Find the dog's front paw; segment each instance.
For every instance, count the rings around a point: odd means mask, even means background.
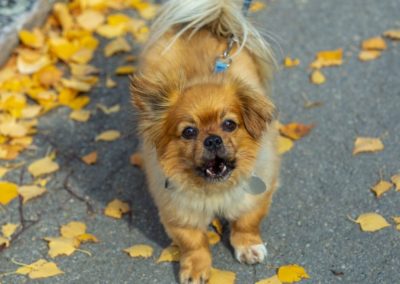
[[[251,264],[261,263],[266,258],[267,254],[267,250],[264,244],[255,244],[257,245],[242,246],[234,247],[235,252],[235,256],[238,261],[242,263]]]
[[[211,256],[209,251],[204,249],[200,249],[202,250],[197,250],[188,252],[181,257],[180,266],[180,284],[203,284],[207,283],[210,275],[211,263]]]

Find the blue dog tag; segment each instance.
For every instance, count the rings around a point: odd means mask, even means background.
[[[217,59],[214,66],[214,73],[216,73],[216,74],[225,72],[229,67],[231,62],[231,59]]]

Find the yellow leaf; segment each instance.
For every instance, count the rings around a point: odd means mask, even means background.
[[[134,245],[134,246],[124,249],[123,251],[127,253],[132,257],[140,257],[147,258],[151,257],[153,253],[153,249],[151,246],[145,245]]]
[[[80,222],[73,221],[60,227],[60,232],[61,236],[67,238],[74,238],[85,233],[86,231],[86,226],[84,223]]]
[[[22,110],[21,115],[22,118],[33,118],[37,117],[40,113],[42,109],[42,107],[38,105],[30,105],[28,106],[27,106]]]
[[[71,101],[65,104],[68,106],[72,109],[75,110],[79,110],[86,106],[90,101],[90,98],[87,96],[81,96],[77,97]]]
[[[208,241],[210,245],[214,245],[218,243],[219,241],[220,243],[220,239],[221,239],[219,235],[218,234],[218,233],[212,231],[208,231],[207,233],[208,239]]]
[[[117,85],[115,81],[114,81],[109,77],[107,77],[106,82],[106,87],[109,88],[113,88],[117,86],[115,85]]]
[[[29,278],[34,279],[42,278],[46,278],[58,275],[64,273],[64,272],[59,269],[55,263],[46,261],[47,260],[41,259],[39,260],[26,266],[24,266],[20,268],[16,271],[17,274],[26,275],[28,274]]]
[[[289,151],[293,148],[294,144],[292,140],[287,138],[280,135],[278,137],[278,153],[281,155]]]
[[[53,258],[59,256],[64,255],[68,256],[74,253],[77,247],[78,249],[79,245],[79,241],[73,238],[57,237],[48,237],[43,239],[49,242],[49,250],[48,252],[49,256]]]
[[[113,130],[110,130],[103,132],[97,136],[96,135],[95,141],[113,141],[120,138],[121,135],[119,131]]]
[[[84,29],[89,31],[93,31],[102,24],[105,20],[105,18],[103,14],[97,11],[93,10],[86,10],[76,18],[78,25],[79,25]]]
[[[122,52],[127,52],[131,51],[131,47],[124,37],[119,37],[115,39],[107,44],[104,49],[104,56],[109,57],[117,53]]]
[[[9,247],[10,243],[11,242],[7,239],[1,236],[0,237],[0,249],[2,249],[4,247]]]
[[[81,122],[87,122],[89,120],[91,113],[90,111],[86,110],[75,110],[71,112],[69,117],[74,120]]]
[[[381,51],[375,50],[363,50],[359,53],[358,57],[360,61],[370,61],[375,59],[381,56]]]
[[[311,74],[311,75],[310,79],[313,84],[320,85],[325,83],[326,81],[326,79],[323,73],[319,70],[314,70]]]
[[[323,67],[334,66],[342,65],[343,61],[343,49],[336,49],[338,50],[333,50],[321,51],[317,53],[315,61],[311,63],[311,67],[317,69],[319,69]]]
[[[51,52],[57,57],[65,61],[68,61],[73,54],[79,49],[79,46],[77,46],[72,43],[64,38],[52,38],[49,40],[49,44]]]
[[[83,81],[81,81],[77,79],[71,78],[73,79],[61,79],[63,85],[67,88],[68,88],[82,92],[86,92],[90,91],[91,87],[91,85]]]
[[[381,151],[385,148],[382,142],[379,138],[363,137],[357,137],[355,141],[353,152],[353,155],[356,155],[360,153],[367,152],[376,152]]]
[[[0,204],[2,205],[6,205],[19,195],[17,190],[18,186],[16,184],[8,182],[0,181]]]
[[[46,188],[34,185],[29,185],[27,186],[22,186],[18,188],[18,192],[20,196],[21,195],[23,199],[23,203],[25,203],[30,200],[32,199],[40,196],[47,192]]]
[[[258,1],[256,1],[252,3],[249,10],[251,12],[257,12],[265,8],[266,6],[266,4],[262,2]]]
[[[300,64],[300,60],[296,58],[294,59],[293,59],[289,57],[285,57],[283,65],[288,68],[298,66]]]
[[[39,48],[43,47],[45,40],[43,33],[38,29],[34,29],[32,32],[25,30],[21,30],[19,33],[19,37],[23,44],[29,47],[35,48]]]
[[[112,26],[117,26],[123,24],[129,24],[131,20],[131,18],[125,14],[121,13],[114,13],[116,14],[112,14],[107,17],[107,23]]]
[[[175,245],[173,245],[171,244],[170,246],[166,248],[162,251],[160,256],[157,261],[157,263],[164,262],[178,262],[180,259],[180,252],[179,248]]]
[[[141,17],[147,20],[150,20],[154,18],[157,13],[157,11],[158,7],[149,3],[143,3],[148,5],[140,9],[138,9],[138,11]]]
[[[395,185],[396,189],[396,191],[400,191],[400,173],[398,174],[397,174],[391,177],[391,180],[394,185]]]
[[[119,112],[120,110],[120,106],[119,104],[109,107],[106,106],[102,104],[97,104],[97,107],[106,114],[108,115],[114,113]]]
[[[8,120],[3,120],[0,124],[0,133],[5,136],[16,137],[21,137],[26,136],[28,132],[28,128],[21,123],[16,121],[15,119],[6,119]]]
[[[99,69],[91,65],[85,64],[76,64],[72,63],[69,65],[71,69],[71,74],[76,77],[81,77],[93,74],[95,74],[99,73]]]
[[[127,75],[132,74],[136,70],[134,66],[130,65],[124,65],[126,66],[122,66],[118,67],[115,71],[115,74],[120,75]]]
[[[215,220],[214,218],[211,224],[215,230],[216,230],[219,235],[222,235],[223,231],[223,227],[221,221],[219,219],[215,218]]]
[[[84,163],[88,165],[92,165],[96,163],[97,161],[98,156],[97,151],[94,151],[86,155],[81,158]]]
[[[309,125],[295,122],[293,122],[288,124],[280,126],[279,130],[281,134],[282,135],[293,140],[297,140],[309,134],[309,133],[314,127],[313,123]]]
[[[14,234],[16,230],[19,226],[20,225],[16,224],[9,223],[2,226],[2,233],[5,238],[10,239],[10,237]]]
[[[310,278],[309,276],[303,267],[299,266],[299,265],[294,264],[292,265],[281,266],[278,270],[278,277],[281,282],[286,283],[293,283],[301,280]]]
[[[53,9],[54,14],[61,25],[64,32],[65,31],[69,30],[73,27],[74,23],[73,19],[70,13],[69,12],[67,5],[63,3],[55,3]]]
[[[373,232],[377,231],[386,227],[389,227],[390,225],[382,216],[376,213],[364,213],[359,216],[355,221],[356,221],[356,223],[360,224],[361,230],[365,232]]]
[[[277,275],[276,275],[272,276],[272,277],[257,281],[255,284],[282,284],[282,283],[279,279]]]
[[[92,60],[94,53],[95,52],[91,49],[87,48],[82,48],[77,51],[70,57],[71,61],[73,61],[80,64],[85,64]]]
[[[385,50],[387,47],[386,42],[380,37],[374,37],[363,41],[362,44],[362,49],[365,50]]]
[[[209,280],[208,284],[234,284],[235,282],[236,275],[234,272],[228,271],[219,270],[214,268],[211,268],[211,271]]]
[[[372,190],[375,194],[378,199],[382,194],[383,194],[391,189],[393,185],[392,183],[382,180],[381,179],[372,189]]]
[[[123,36],[126,32],[126,29],[124,24],[116,25],[114,26],[106,24],[107,25],[102,25],[97,28],[96,31],[98,34],[106,38],[110,38],[108,39],[114,38],[119,36]]]
[[[45,157],[43,158],[38,160],[34,162],[28,166],[28,170],[35,178],[40,176],[43,175],[55,172],[59,169],[59,165],[55,162],[49,157]]]
[[[115,199],[109,203],[105,209],[104,213],[105,215],[114,218],[119,219],[121,218],[123,214],[130,212],[130,208],[129,204],[117,199]]]
[[[7,173],[10,169],[4,167],[0,167],[0,178],[4,178],[2,177],[7,174]]]
[[[393,30],[388,30],[384,32],[384,36],[390,39],[395,40],[400,40],[400,29],[391,29]]]
[[[25,60],[24,59],[21,55],[17,57],[17,67],[18,71],[22,74],[32,74],[39,71],[40,70],[51,63],[50,58],[46,55],[42,55],[36,60],[32,62],[29,62]]]
[[[94,235],[86,233],[83,234],[76,237],[77,240],[82,243],[91,242],[97,243],[98,241],[98,240]]]
[[[400,224],[400,216],[396,216],[392,217],[392,218],[396,224]]]

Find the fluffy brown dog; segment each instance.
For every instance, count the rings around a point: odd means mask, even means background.
[[[172,0],[165,5],[153,27],[153,34],[142,56],[140,68],[132,80],[132,94],[139,118],[138,126],[143,142],[142,150],[149,189],[158,207],[161,220],[168,234],[181,250],[180,283],[205,283],[209,277],[212,261],[206,232],[211,220],[217,216],[226,218],[231,224],[230,240],[238,260],[250,264],[262,262],[267,252],[260,235],[259,228],[262,219],[268,211],[278,178],[279,160],[276,150],[277,129],[274,119],[274,107],[268,96],[271,58],[268,46],[256,30],[243,15],[238,1],[226,0]],[[216,74],[214,68],[216,59],[227,50],[227,60],[232,60],[230,67],[224,72]],[[234,37],[237,43],[231,51],[226,49],[230,38]]]

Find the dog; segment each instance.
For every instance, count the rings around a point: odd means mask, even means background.
[[[148,187],[158,208],[160,219],[168,235],[179,248],[181,253],[179,278],[181,283],[206,283],[209,278],[212,261],[206,229],[215,217],[222,217],[230,222],[230,242],[237,260],[249,264],[261,263],[268,253],[260,235],[260,223],[268,211],[278,182],[280,160],[277,151],[277,124],[275,107],[270,98],[270,88],[274,60],[269,46],[243,13],[240,0],[171,0],[164,5],[153,25],[149,40],[141,56],[139,67],[131,82],[132,101],[137,113],[138,132],[142,140],[142,152]],[[218,64],[222,65],[222,71],[217,68]]]

